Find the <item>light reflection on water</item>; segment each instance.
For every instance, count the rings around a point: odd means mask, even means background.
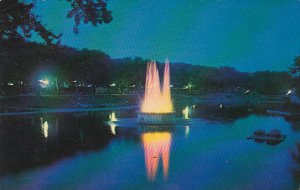
[[[43,117],[40,118],[41,122],[41,127],[42,133],[46,139],[47,137],[48,139],[48,122],[43,120]]]
[[[52,137],[56,137],[58,132],[59,118],[60,117],[55,117],[55,119],[52,119],[52,117],[49,125],[49,122],[44,117],[40,117],[41,134],[43,135],[45,139],[48,139],[50,135],[50,132]]]
[[[187,138],[190,132],[190,127],[189,126],[185,126],[185,137]]]
[[[164,176],[166,180],[168,176],[169,164],[170,151],[172,136],[170,132],[147,132],[142,134],[142,141],[144,149],[145,158],[145,162],[147,170],[148,177],[150,181],[154,181],[155,179],[160,159],[162,160],[163,170]]]
[[[0,187],[7,189],[25,189],[27,184],[31,183],[42,189],[53,183],[56,189],[70,188],[75,189],[89,188],[118,189],[134,189],[157,188],[197,189],[201,187],[205,189],[254,189],[278,187],[278,189],[294,189],[298,187],[300,180],[294,177],[290,169],[295,165],[290,155],[289,151],[294,148],[300,137],[299,133],[300,123],[293,121],[287,121],[283,118],[260,115],[251,115],[241,118],[237,118],[230,123],[197,118],[189,119],[188,124],[180,122],[170,130],[140,130],[134,125],[128,128],[119,126],[115,123],[111,125],[99,124],[108,119],[108,113],[101,115],[49,115],[14,118],[0,118]],[[273,146],[248,140],[245,138],[259,128],[268,131],[274,128],[280,129],[287,137],[285,141],[278,145]],[[118,118],[122,121],[122,115],[118,113]]]
[[[116,135],[116,124],[112,123],[110,125],[111,133],[114,135]]]

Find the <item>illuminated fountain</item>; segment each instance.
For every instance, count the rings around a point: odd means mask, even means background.
[[[189,119],[189,108],[187,105],[183,111],[182,109],[183,118],[185,119]]]
[[[170,83],[170,70],[169,61],[167,60],[165,64],[163,83],[162,88],[160,84],[159,74],[158,70],[154,61],[148,63],[147,67],[146,78],[145,89],[145,93],[143,101],[141,105],[141,110],[138,115],[138,122],[145,124],[171,124],[175,123],[175,115],[173,111],[173,106],[171,98]]]
[[[149,180],[154,181],[155,179],[160,160],[161,158],[162,162],[164,178],[167,179],[168,175],[169,165],[170,152],[171,142],[172,137],[170,132],[147,132],[142,135],[142,140],[144,149],[145,159],[145,163]]]
[[[115,112],[111,112],[113,113],[109,114],[110,121],[114,122],[117,121],[118,121],[116,117]]]

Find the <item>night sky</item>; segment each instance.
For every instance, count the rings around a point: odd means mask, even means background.
[[[300,0],[270,0],[266,1],[256,0],[243,1],[227,0],[184,0],[154,0],[150,1],[134,0],[112,0],[107,3],[113,15],[113,21],[108,24],[94,26],[81,24],[79,36],[73,33],[74,21],[66,18],[67,11],[71,6],[65,1],[44,0],[46,1],[38,1],[35,10],[45,25],[56,33],[63,33],[62,44],[77,48],[99,49],[107,53],[113,58],[133,57],[137,56],[147,59],[154,59],[158,61],[164,61],[167,57],[172,62],[182,62],[210,66],[230,66],[242,71],[258,71],[263,70],[286,71],[293,62],[294,57],[300,54]]]

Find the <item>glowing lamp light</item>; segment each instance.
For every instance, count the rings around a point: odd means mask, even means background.
[[[12,86],[15,85],[11,82],[7,83],[8,86]]]
[[[117,84],[113,83],[109,85],[112,87],[117,86],[115,85]]]
[[[49,82],[46,78],[46,80],[38,80],[40,84],[40,85],[42,88],[46,88],[49,84]]]
[[[292,92],[292,90],[290,90],[284,95],[290,95]]]

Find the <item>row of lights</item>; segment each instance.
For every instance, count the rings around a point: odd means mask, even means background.
[[[42,80],[42,79],[37,81],[40,83],[41,87],[46,88],[49,84],[49,80],[45,79],[46,80]],[[288,90],[288,92],[284,95],[289,95],[294,91],[292,90]],[[12,82],[8,82],[7,85],[10,86],[14,86],[14,83]],[[116,85],[117,84],[114,83],[110,84],[110,87],[115,87]],[[247,90],[243,93],[246,94],[247,94],[251,91],[249,90]],[[184,87],[184,89],[188,89],[189,87],[188,85]],[[75,80],[71,82],[77,83],[77,81]],[[132,85],[129,87],[134,87],[137,85]],[[23,81],[20,81],[20,84],[23,84]],[[172,86],[174,85],[170,85],[170,88],[174,87]],[[88,85],[88,87],[90,87],[93,85]],[[236,88],[239,89],[239,88],[240,87]]]

